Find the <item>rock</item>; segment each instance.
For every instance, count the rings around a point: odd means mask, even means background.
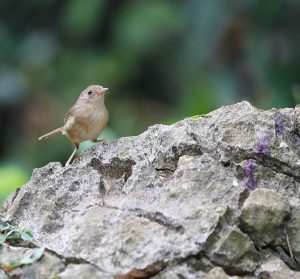
[[[65,266],[62,260],[58,258],[58,257],[47,252],[46,251],[40,260],[35,261],[31,264],[21,265],[19,260],[23,259],[30,254],[32,250],[31,248],[0,246],[0,266],[4,269],[8,269],[7,273],[10,278],[31,279],[35,278],[48,279],[64,270]]]
[[[270,259],[266,260],[256,272],[256,277],[264,279],[264,278],[285,279],[299,279],[300,277],[300,273],[290,270],[287,265],[284,264],[284,262],[277,258],[271,257]]]
[[[207,275],[202,278],[207,279],[237,279],[242,277],[234,276],[230,276],[225,273],[223,269],[219,267],[216,267],[212,269]]]
[[[283,195],[276,192],[272,190],[260,188],[252,192],[249,197],[245,202],[242,209],[241,214],[239,218],[241,228],[245,231],[249,233],[257,239],[261,244],[263,246],[276,241],[276,238],[279,238],[283,236],[284,221],[288,216],[290,212],[290,206],[287,200]]]
[[[256,160],[251,159],[249,160],[245,160],[238,164],[237,165],[237,175],[239,178],[247,188],[251,188],[250,191],[252,191],[257,188],[264,188],[272,190],[277,192],[288,198],[291,205],[295,206],[299,206],[298,202],[299,202],[300,190],[298,180],[293,177],[284,174],[263,165],[265,164]],[[253,183],[252,187],[249,187],[249,183]],[[247,168],[248,173],[245,172]]]
[[[168,268],[165,270],[164,270],[157,275],[152,278],[155,279],[167,279],[165,278],[180,279],[185,278],[194,279],[203,278],[206,274],[205,272],[199,271],[194,270],[192,267],[186,264],[182,264],[174,267]]]
[[[170,278],[175,279],[180,279],[184,278],[189,279],[197,279],[201,278],[206,279],[240,279],[238,278],[249,279],[254,278],[256,277],[242,276],[244,277],[236,276],[229,276],[229,275],[225,273],[223,269],[219,267],[215,267],[213,268],[207,273],[193,269],[193,267],[187,264],[181,264],[163,271],[158,275],[153,277],[153,279],[166,279]]]
[[[212,262],[218,266],[222,266],[229,274],[241,274],[245,273],[252,274],[256,269],[257,263],[260,257],[254,246],[254,245],[249,236],[243,233],[236,227],[226,227],[221,230],[215,235],[210,239],[208,240],[206,250],[208,250],[208,255]]]
[[[281,270],[288,275],[291,269],[300,269],[289,253],[286,237],[283,232],[283,222],[285,222],[297,256],[298,216],[293,214],[300,203],[300,137],[298,132],[300,111],[293,109],[262,111],[245,102],[223,107],[202,117],[188,118],[169,126],[155,125],[139,136],[124,138],[111,142],[109,146],[95,145],[83,153],[80,161],[69,167],[62,167],[60,163],[51,163],[42,168],[34,170],[30,181],[6,200],[3,214],[19,226],[31,230],[34,236],[32,244],[52,252],[66,265],[58,271],[52,268],[55,275],[67,278],[77,273],[78,277],[130,279],[137,278],[204,278],[208,276],[252,278],[259,269],[259,265],[268,256],[284,260],[288,267]],[[260,250],[261,245],[267,245],[264,250]]]
[[[297,260],[299,263],[300,261],[300,214],[300,208],[296,208],[292,211],[290,220],[287,225],[286,232],[289,238],[291,249],[294,256]]]
[[[108,274],[101,271],[90,265],[86,264],[69,264],[65,270],[61,273],[59,274],[59,278],[62,279],[75,279],[73,278],[80,279],[87,279],[85,278],[92,279],[100,279],[98,278],[105,279],[114,279],[114,277]]]

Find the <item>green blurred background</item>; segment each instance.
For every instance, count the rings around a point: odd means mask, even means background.
[[[8,1],[2,0],[0,7],[0,200],[29,179],[33,168],[40,167],[51,161],[65,162],[74,147],[65,137],[60,136],[41,142],[37,141],[38,136],[62,125],[64,115],[77,98],[83,88],[90,84],[99,84],[110,88],[111,94],[106,102],[111,118],[103,137],[109,139],[139,134],[155,122],[169,124],[188,116],[206,113],[220,106],[247,99],[257,106],[263,108],[295,106],[300,100],[300,41],[299,22],[300,1],[296,0],[175,0],[171,1],[139,0],[44,0]],[[83,144],[82,150],[89,145]]]

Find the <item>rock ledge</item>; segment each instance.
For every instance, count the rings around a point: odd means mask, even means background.
[[[51,163],[42,168],[34,170],[30,181],[6,200],[3,214],[12,219],[14,223],[31,231],[34,236],[31,246],[45,247],[46,251],[41,260],[33,264],[15,269],[8,274],[22,278],[79,278],[114,278],[118,279],[151,278],[300,278],[300,178],[300,109],[286,109],[262,111],[245,102],[223,107],[202,117],[188,118],[170,126],[155,125],[139,136],[118,139],[108,146],[96,145],[84,152],[81,161],[63,169],[60,163]],[[11,253],[11,257],[31,247],[13,247],[5,245],[0,248],[0,261],[4,254]]]

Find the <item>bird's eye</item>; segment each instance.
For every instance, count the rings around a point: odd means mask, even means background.
[[[92,91],[88,91],[88,95],[91,96],[93,92]]]

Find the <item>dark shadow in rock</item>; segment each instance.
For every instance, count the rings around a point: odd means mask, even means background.
[[[92,167],[100,173],[103,177],[112,179],[116,179],[121,178],[124,174],[126,181],[132,174],[132,166],[136,164],[133,160],[128,159],[124,160],[122,160],[116,157],[113,157],[109,163],[102,163],[99,159],[95,158],[92,159],[90,164],[88,166]]]

